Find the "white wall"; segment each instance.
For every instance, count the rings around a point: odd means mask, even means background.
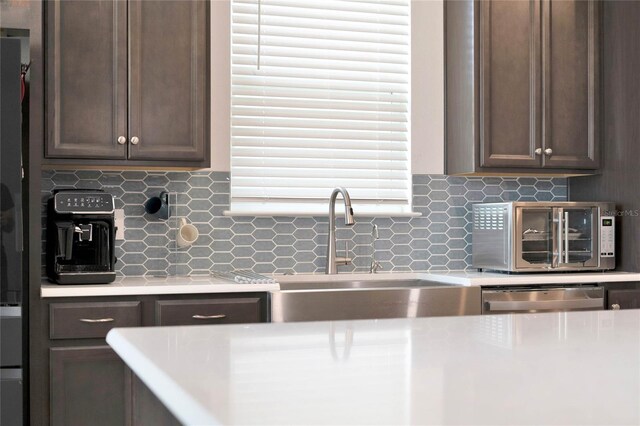
[[[412,174],[444,174],[444,27],[443,0],[412,0],[412,16],[411,23],[412,27],[411,52],[412,57],[411,76],[412,91],[411,106],[412,110],[411,119],[412,145]]]
[[[411,118],[412,148],[412,174],[444,174],[444,51],[443,6],[442,0],[412,0],[412,64],[411,68],[412,88],[412,113]],[[211,2],[211,146],[211,169],[217,171],[230,171],[230,3],[226,0],[218,0]]]

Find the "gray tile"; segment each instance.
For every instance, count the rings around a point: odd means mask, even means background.
[[[160,247],[147,247],[144,251],[144,255],[148,258],[161,258],[163,259],[167,257],[169,253],[169,249],[168,248]]]
[[[147,257],[142,253],[126,253],[119,259],[123,264],[128,265],[134,265],[138,264],[141,265],[145,263],[146,260],[147,262]]]
[[[273,240],[276,234],[272,229],[257,229],[257,230],[253,232],[253,236],[258,240]]]
[[[276,246],[274,242],[272,241],[264,240],[260,240],[262,241],[257,241],[253,244],[253,248],[258,251],[272,251]]]
[[[231,242],[235,245],[249,246],[253,244],[255,242],[255,238],[251,235],[239,234],[240,235],[235,235],[231,238]]]
[[[284,257],[288,257],[293,256],[296,252],[297,251],[293,248],[295,247],[287,246],[277,246],[279,247],[275,247],[273,251],[275,255],[279,258]]]
[[[253,260],[260,263],[272,263],[276,258],[275,254],[271,252],[267,252],[259,251],[260,252],[255,252],[252,257]]]
[[[245,257],[252,257],[255,252],[255,251],[252,247],[248,246],[236,246],[231,250],[232,256],[233,254],[236,258]]]
[[[146,274],[147,270],[144,266],[140,265],[128,265],[121,267],[120,272],[122,275],[127,276],[141,276]]]
[[[129,180],[121,183],[121,184],[117,183],[112,186],[119,186],[126,192],[136,192],[140,193],[145,191],[147,188],[143,181],[137,181]],[[116,179],[111,179],[114,180]]]

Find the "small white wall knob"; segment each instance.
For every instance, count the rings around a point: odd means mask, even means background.
[[[611,305],[611,309],[614,310],[620,310],[620,305],[616,303],[615,303]]]
[[[137,145],[139,142],[139,138],[135,136],[133,136],[130,141],[132,143],[130,144]]]
[[[542,148],[536,148],[535,151],[534,151],[536,155],[541,155],[542,153]]]
[[[550,156],[553,152],[551,148],[548,148],[544,150],[545,155]]]
[[[126,137],[124,136],[119,136],[117,139],[118,144],[123,145],[126,143]]]

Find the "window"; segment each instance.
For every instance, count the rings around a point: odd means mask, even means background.
[[[327,200],[335,186],[344,186],[350,193],[356,214],[401,214],[411,212],[410,129],[410,11],[409,0],[356,1],[334,0],[233,0],[231,4],[231,209],[233,213],[260,214],[326,214]]]

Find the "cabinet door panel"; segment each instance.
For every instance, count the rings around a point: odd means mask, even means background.
[[[209,137],[206,99],[209,95],[207,88],[207,68],[208,4],[203,1],[149,1],[131,0],[130,5],[129,25],[130,43],[130,88],[129,137],[138,137],[139,143],[129,145],[129,158],[137,160],[173,160],[202,161],[208,151],[205,147]]]
[[[540,157],[535,154],[535,150],[539,145],[539,132],[540,62],[537,56],[539,49],[539,30],[540,10],[538,1],[483,1],[481,5],[480,37],[481,49],[481,73],[480,96],[481,107],[480,158],[482,167],[538,167],[541,163]]]
[[[130,425],[132,413],[131,405],[132,397],[131,385],[132,373],[118,356],[108,346],[99,346],[95,347],[70,347],[50,349],[51,424],[68,426],[79,425],[105,426],[112,425]]]
[[[50,158],[126,159],[126,146],[117,142],[118,137],[126,136],[127,80],[126,58],[127,53],[126,2],[107,0],[86,1],[82,0],[46,2],[48,27],[47,34],[47,133],[46,156]]]
[[[543,1],[543,56],[545,101],[544,148],[552,149],[552,154],[544,157],[544,167],[595,168],[599,167],[599,74],[598,70],[599,56],[599,2],[591,1],[562,1]]]

